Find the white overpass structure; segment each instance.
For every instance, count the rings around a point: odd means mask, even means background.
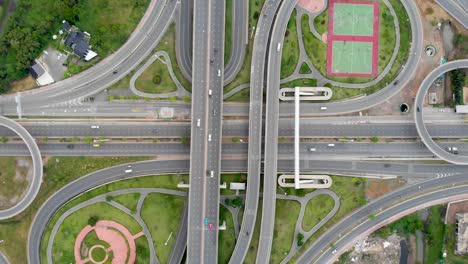
[[[280,100],[285,101],[291,101],[295,100],[296,94],[299,94],[300,100],[311,101],[321,101],[330,100],[333,94],[332,90],[327,87],[296,87],[294,88],[282,88],[279,92],[279,96]]]

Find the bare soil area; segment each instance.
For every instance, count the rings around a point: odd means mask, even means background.
[[[395,179],[382,180],[380,179],[367,179],[366,182],[366,198],[367,200],[371,200],[376,198],[389,192],[397,189],[405,185],[406,183],[407,182],[401,179],[397,178]]]
[[[451,203],[449,209],[449,210],[447,213],[447,220],[448,224],[454,224],[455,222],[455,215],[458,213],[468,213],[468,201],[464,201],[456,203]]]

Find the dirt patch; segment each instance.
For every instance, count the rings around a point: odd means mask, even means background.
[[[416,263],[416,239],[415,235],[411,234],[410,233],[408,241],[409,253],[407,261],[407,263]]]
[[[455,222],[455,215],[458,213],[468,213],[468,201],[461,201],[463,202],[451,203],[450,205],[447,214],[447,220],[448,224],[454,224]]]
[[[356,241],[353,251],[349,255],[347,259],[345,259],[344,263],[375,264],[375,263],[388,264],[400,264],[400,259],[401,251],[400,242],[403,238],[395,234],[394,234],[383,240],[381,237],[375,237],[371,236],[364,239]]]
[[[27,76],[27,77],[17,81],[12,82],[11,85],[12,88],[11,91],[13,93],[29,90],[37,87],[37,85],[35,79],[30,75]]]
[[[397,189],[405,185],[406,183],[407,182],[401,179],[397,178],[395,179],[382,180],[380,179],[367,179],[366,182],[366,198],[367,200],[371,200],[376,198],[389,192]]]

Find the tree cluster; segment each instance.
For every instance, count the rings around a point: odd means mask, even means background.
[[[462,105],[464,104],[464,100],[463,89],[466,76],[465,70],[461,69],[457,69],[450,72],[451,82],[451,88],[454,95],[454,103],[457,105]]]

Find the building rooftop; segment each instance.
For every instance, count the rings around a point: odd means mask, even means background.
[[[36,79],[45,73],[45,71],[43,67],[39,64],[34,61],[30,69],[30,72],[32,76]]]

